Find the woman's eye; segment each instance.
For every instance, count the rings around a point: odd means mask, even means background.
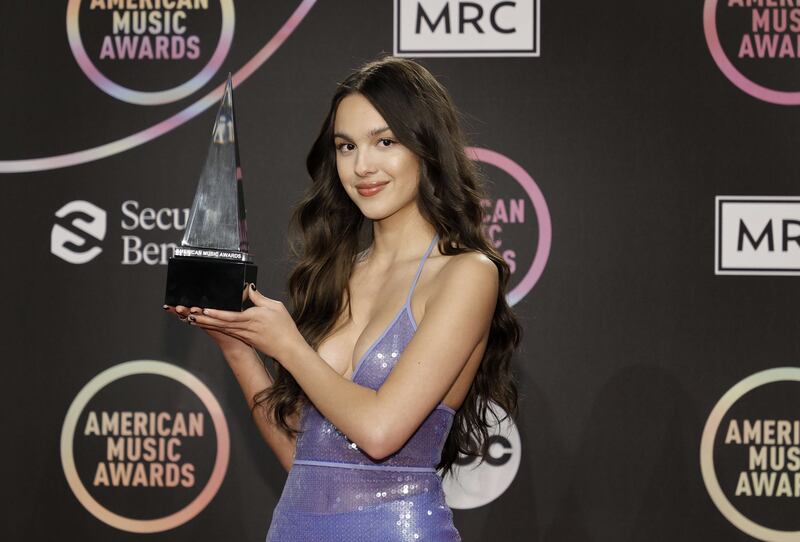
[[[386,138],[383,138],[379,140],[379,144],[384,147],[388,147],[394,144],[394,141],[390,139]]]
[[[353,150],[356,147],[351,143],[340,143],[336,145],[336,149],[342,152]]]

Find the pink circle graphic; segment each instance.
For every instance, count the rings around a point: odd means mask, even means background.
[[[531,266],[517,286],[507,294],[507,301],[510,306],[514,305],[530,292],[541,276],[548,260],[552,241],[552,228],[549,210],[543,194],[531,176],[518,164],[509,158],[495,151],[487,149],[472,147],[467,147],[465,150],[469,158],[495,166],[514,178],[525,191],[534,208],[539,228],[539,235],[535,254]]]
[[[704,32],[711,55],[722,73],[736,86],[747,94],[764,101],[781,105],[800,105],[800,92],[780,91],[765,87],[749,79],[734,66],[726,55],[722,47],[717,30],[716,16],[718,0],[705,0],[703,15]]]
[[[69,0],[67,11],[67,35],[71,50],[79,66],[89,79],[99,88],[108,94],[122,101],[139,105],[158,105],[174,102],[194,92],[205,84],[218,70],[228,53],[233,37],[235,20],[234,9],[232,0],[220,0],[222,19],[221,32],[215,51],[203,69],[192,78],[182,84],[168,90],[149,92],[132,90],[115,83],[99,71],[87,54],[80,35],[79,16],[81,0]]]

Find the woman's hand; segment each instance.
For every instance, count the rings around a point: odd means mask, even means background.
[[[261,410],[256,410],[256,398],[274,384],[272,377],[252,346],[240,338],[209,326],[203,326],[196,321],[204,310],[198,307],[174,306],[163,305],[165,310],[179,317],[182,321],[201,327],[205,327],[204,331],[217,343],[241,389],[252,417],[266,443],[272,448],[283,467],[288,471],[291,467],[295,450],[295,438],[286,434],[267,416],[263,415]],[[256,297],[249,287],[243,296]],[[291,415],[290,425],[297,426],[296,417]],[[230,313],[226,311],[216,311],[224,315],[238,315],[241,313]]]
[[[217,345],[225,356],[233,358],[240,354],[246,354],[251,352],[251,346],[237,338],[233,337],[222,332],[207,329],[206,332]],[[189,316],[202,314],[202,309],[198,307],[191,308],[180,305],[174,307],[167,305],[163,305],[164,310],[176,315],[182,322],[191,323]]]
[[[269,356],[281,361],[285,360],[288,353],[299,344],[305,342],[294,321],[282,302],[265,297],[255,290],[252,284],[247,290],[249,298],[254,306],[242,312],[217,310],[208,308],[201,310],[199,314],[187,313],[188,322],[211,333],[220,333],[249,345]]]

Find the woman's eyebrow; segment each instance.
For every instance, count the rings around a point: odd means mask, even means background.
[[[370,137],[377,135],[390,130],[389,126],[384,126],[382,127],[374,128],[369,131],[367,135]],[[334,132],[333,136],[350,141],[353,141],[352,137],[342,132]]]
[[[382,126],[384,127],[376,128],[372,129],[369,133],[370,136],[374,136],[390,130],[391,129],[387,126]]]

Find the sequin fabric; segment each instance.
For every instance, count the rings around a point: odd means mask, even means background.
[[[442,404],[435,408],[401,449],[383,460],[376,461],[364,453],[332,424],[310,403],[306,403],[301,414],[301,432],[297,439],[295,458],[280,499],[274,511],[266,542],[348,541],[415,542],[452,542],[462,540],[453,524],[451,511],[445,502],[441,481],[435,469],[453,420],[454,411]],[[367,350],[357,364],[352,377],[353,382],[375,390],[381,386],[415,333],[417,327],[410,309],[411,297],[424,265],[439,236],[435,236],[420,263],[403,307],[384,331]]]

